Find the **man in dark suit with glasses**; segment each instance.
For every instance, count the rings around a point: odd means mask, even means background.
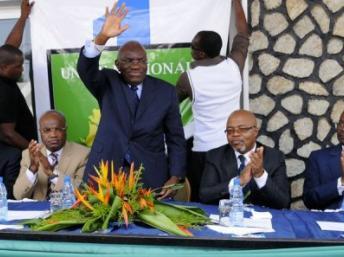
[[[239,177],[245,195],[247,196],[246,201],[254,204],[279,209],[288,208],[290,201],[290,190],[288,180],[286,174],[286,167],[283,153],[278,150],[263,146],[256,142],[259,130],[257,126],[255,115],[251,112],[244,110],[237,110],[232,113],[228,119],[225,131],[227,135],[228,144],[212,150],[207,153],[205,167],[201,181],[200,194],[200,198],[202,202],[211,203],[217,203],[220,199],[229,197],[228,186],[231,186],[235,177]]]

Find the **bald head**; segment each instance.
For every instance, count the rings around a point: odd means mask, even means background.
[[[235,111],[228,117],[226,129],[228,143],[237,151],[243,154],[251,150],[255,146],[256,140],[258,133],[257,123],[255,115],[251,112],[246,110],[241,109]]]
[[[40,122],[48,117],[54,117],[52,118],[57,119],[60,120],[65,126],[66,124],[66,120],[64,114],[58,111],[54,110],[49,110],[42,114],[40,118],[39,123],[42,123]]]
[[[121,74],[122,77],[127,84],[134,86],[141,84],[145,78],[147,70],[147,60],[146,51],[140,43],[136,41],[129,41],[120,48],[117,60],[115,62],[116,65]]]
[[[55,110],[51,110],[44,113],[40,118],[39,122],[40,128],[40,132],[43,144],[45,145],[47,149],[53,152],[60,150],[65,144],[66,140],[66,120],[63,114]]]
[[[137,41],[129,41],[124,44],[124,45],[120,47],[118,55],[118,59],[119,59],[123,58],[123,54],[125,54],[125,52],[130,51],[128,52],[135,51],[143,51],[145,54],[145,50],[143,46]]]
[[[257,123],[255,115],[252,112],[242,109],[238,110],[237,110],[233,112],[232,112],[228,119],[228,122],[231,119],[239,119],[243,121],[248,122],[257,126]]]

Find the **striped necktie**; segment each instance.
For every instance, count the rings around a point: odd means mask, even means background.
[[[53,152],[49,154],[50,160],[50,165],[51,165],[53,169],[57,166],[58,162],[58,154],[57,154]],[[50,198],[50,194],[52,190],[51,185],[52,183],[48,177],[47,193],[47,197],[48,199]]]
[[[49,154],[51,162],[52,163],[50,163],[53,168],[58,164],[58,154],[57,154],[53,152]]]

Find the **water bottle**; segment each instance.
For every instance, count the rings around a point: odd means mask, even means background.
[[[6,188],[3,182],[3,177],[0,177],[0,221],[5,221],[7,220],[8,212],[7,192]]]
[[[229,220],[231,225],[234,226],[243,226],[243,216],[244,212],[243,197],[243,193],[242,188],[240,185],[240,179],[235,177],[234,182],[232,189],[230,193],[230,198],[231,206],[229,214]]]
[[[70,176],[65,176],[64,179],[63,194],[63,208],[69,208],[74,204],[76,200],[75,198],[73,185],[72,185]]]

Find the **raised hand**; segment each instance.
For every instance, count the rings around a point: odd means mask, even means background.
[[[41,166],[43,171],[47,176],[51,176],[53,174],[53,170],[55,168],[51,166],[47,157],[42,154],[40,151],[38,154],[39,162]]]
[[[21,17],[26,20],[29,15],[31,11],[31,9],[34,4],[34,2],[30,3],[29,4],[29,0],[22,0],[21,7]]]
[[[127,14],[128,12],[124,2],[121,6],[122,7],[117,8],[117,0],[110,11],[108,7],[106,7],[105,16],[105,21],[102,28],[100,33],[96,36],[95,40],[95,44],[100,45],[104,45],[107,41],[109,39],[117,36],[123,33],[128,27],[128,25],[126,25],[122,26],[121,23]]]
[[[38,141],[34,140],[31,140],[28,147],[30,160],[30,166],[29,168],[31,172],[35,173],[38,171],[39,167],[39,160],[38,153],[40,153],[41,145],[36,142]]]
[[[264,148],[262,147],[258,147],[255,152],[253,152],[250,156],[250,161],[252,168],[252,174],[254,177],[258,177],[262,176],[264,172],[263,163],[263,154]]]

